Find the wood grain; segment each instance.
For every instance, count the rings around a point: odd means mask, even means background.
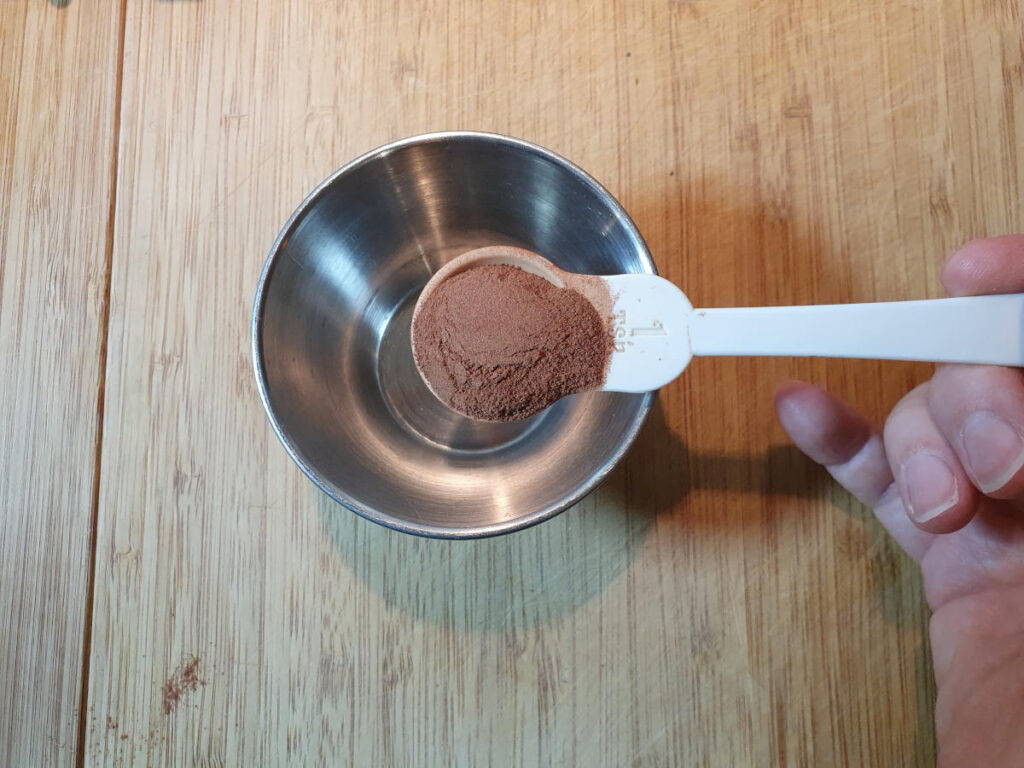
[[[658,410],[626,462],[604,488],[556,520],[513,537],[462,544],[419,540],[378,528],[329,503],[302,477],[273,437],[254,392],[247,345],[249,307],[265,252],[289,212],[318,180],[363,149],[425,130],[477,127],[522,136],[564,153],[603,180],[635,216],[663,273],[703,306],[911,298],[939,295],[938,269],[949,250],[970,237],[1023,229],[1024,101],[1021,19],[1005,2],[963,0],[937,4],[675,0],[537,3],[400,0],[392,3],[133,2],[127,7],[88,702],[102,727],[87,731],[86,764],[625,765],[928,765],[934,761],[933,688],[920,577],[864,510],[786,446],[769,408],[772,388],[787,376],[818,380],[879,418],[908,387],[928,374],[927,366],[787,360],[706,360],[661,392]],[[83,483],[40,476],[58,442],[51,432],[4,459],[19,478],[4,489],[5,507],[67,515],[88,499],[89,453],[62,459]],[[4,349],[21,348],[18,335],[59,329],[45,312],[27,332],[11,302],[11,233],[25,232],[16,205],[5,203],[4,326]],[[96,391],[41,389],[29,371],[69,371],[41,363],[13,379],[88,430]],[[80,388],[95,380],[96,329],[77,322]],[[202,681],[165,709],[162,687],[193,656]],[[3,183],[25,183],[42,130]],[[63,593],[37,569],[35,607]],[[4,115],[17,106],[45,104],[42,93],[5,95]],[[16,719],[52,706],[42,693],[13,711]],[[42,300],[50,273],[24,260]],[[81,522],[58,532],[69,545],[88,539]],[[57,219],[69,234],[85,224],[66,207]],[[103,188],[73,185],[74,195],[102,199]],[[4,425],[30,417],[7,404]],[[89,149],[103,145],[102,118]],[[102,173],[73,178],[97,186]]]
[[[87,611],[98,429],[97,405],[102,373],[102,342],[111,198],[120,11],[83,2],[63,9],[46,2],[0,4],[0,304],[0,514],[0,761],[12,766],[71,765],[78,747],[83,654]]]

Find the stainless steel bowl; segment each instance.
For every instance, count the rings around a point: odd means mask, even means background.
[[[431,395],[416,371],[410,347],[410,319],[417,296],[433,272],[459,253],[485,245],[510,244],[539,253],[569,271],[600,274],[656,271],[645,243],[623,208],[593,178],[561,157],[525,141],[490,134],[453,132],[412,137],[371,151],[331,175],[308,196],[289,219],[270,252],[256,294],[252,324],[254,366],[261,399],[276,432],[293,459],[321,489],[353,512],[396,529],[427,536],[459,538],[493,535],[523,528],[556,515],[596,487],[628,450],[647,414],[654,396],[592,393],[566,398],[529,420],[500,424],[476,422],[454,413]]]

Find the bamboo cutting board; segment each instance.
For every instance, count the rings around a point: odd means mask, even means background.
[[[1013,3],[967,0],[938,3],[700,0],[433,1],[248,3],[64,0],[0,6],[2,214],[0,425],[15,438],[0,449],[2,503],[0,752],[28,764],[139,765],[932,765],[934,689],[920,576],[866,511],[787,445],[770,409],[773,388],[791,376],[820,382],[879,419],[930,368],[902,363],[703,359],[665,390],[639,442],[605,487],[555,520],[517,535],[471,543],[418,540],[362,521],[326,499],[302,476],[273,436],[256,396],[247,343],[251,300],[266,251],[291,210],[318,181],[362,150],[428,129],[481,129],[516,135],[560,152],[603,181],[635,217],[661,271],[702,307],[937,297],[943,258],[966,238],[1024,230],[1020,180],[1024,171],[1024,17]]]
[[[109,259],[109,224],[112,211],[120,18],[92,3],[79,3],[60,12],[46,2],[4,3],[0,3],[0,763],[12,766],[69,765],[75,761],[79,736],[89,618],[97,460],[99,446]]]

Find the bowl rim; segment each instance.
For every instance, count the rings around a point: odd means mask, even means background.
[[[632,446],[648,417],[656,392],[643,393],[640,410],[614,452],[591,476],[588,481],[560,500],[528,515],[490,524],[460,528],[415,523],[395,517],[385,511],[357,502],[328,481],[304,456],[281,424],[270,399],[261,339],[268,285],[282,248],[309,210],[335,181],[359,167],[410,146],[464,140],[501,143],[536,154],[563,167],[604,199],[637,244],[642,263],[651,275],[658,272],[646,243],[635,224],[624,208],[608,190],[583,169],[564,157],[533,142],[492,132],[456,130],[424,133],[389,142],[363,153],[331,173],[306,196],[286,221],[269,251],[258,281],[251,317],[250,342],[253,365],[260,401],[276,435],[291,458],[315,485],[337,503],[359,516],[394,530],[429,538],[452,539],[473,539],[495,536],[525,529],[554,517],[580,501],[604,482]]]

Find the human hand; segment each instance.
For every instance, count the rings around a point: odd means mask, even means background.
[[[775,397],[781,423],[796,445],[864,503],[873,507],[879,520],[922,569],[927,599],[933,612],[930,630],[938,693],[936,717],[940,765],[1024,765],[1024,729],[1019,728],[1020,713],[1024,711],[1024,373],[1018,368],[940,365],[932,379],[914,389],[895,406],[881,431],[845,404],[812,385],[795,382],[784,386]],[[1024,292],[1024,234],[976,241],[963,247],[945,266],[942,280],[951,296]]]

